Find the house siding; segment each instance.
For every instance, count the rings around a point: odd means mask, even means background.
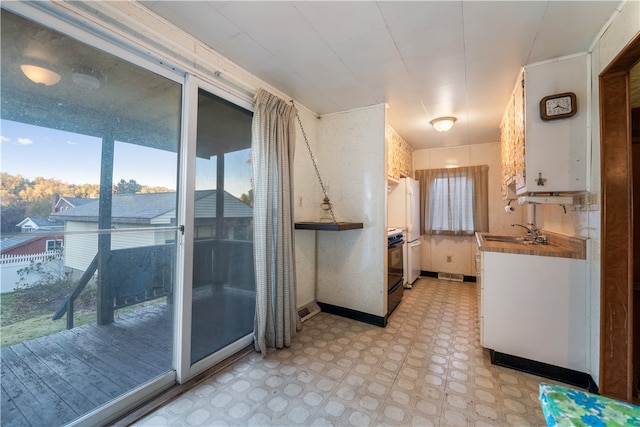
[[[98,251],[98,234],[69,234],[66,239],[65,246],[65,267],[71,268],[75,270],[85,271]],[[168,240],[175,240],[175,234],[171,232],[159,231],[154,231],[152,227],[146,231],[118,233],[118,230],[141,228],[136,225],[118,225],[111,237],[111,250],[145,246],[152,246],[158,244],[163,244]],[[66,227],[68,232],[74,232],[98,231],[97,223],[67,221]]]

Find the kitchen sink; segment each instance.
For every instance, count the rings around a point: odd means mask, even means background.
[[[485,241],[490,242],[501,242],[505,243],[526,244],[533,244],[535,243],[532,237],[517,236],[509,235],[496,235],[486,234],[482,236]]]

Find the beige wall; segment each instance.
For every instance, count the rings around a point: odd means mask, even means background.
[[[506,213],[504,209],[507,203],[501,196],[500,177],[500,142],[492,143],[443,148],[418,150],[414,151],[414,170],[426,169],[483,165],[489,165],[489,231],[496,233],[520,233],[509,225],[513,223],[524,223],[526,207],[512,203],[516,211],[510,214]],[[475,275],[475,255],[477,248],[475,237],[451,236],[431,236],[423,235],[421,269],[426,271],[454,273],[468,275]],[[451,262],[446,261],[450,255]]]
[[[317,231],[317,252],[318,268],[317,297],[318,301],[382,317],[386,315],[387,309],[386,286],[386,224],[387,220],[386,201],[386,152],[385,135],[387,107],[383,104],[322,116],[318,128],[318,142],[317,159],[338,222],[347,221],[362,222],[365,228],[338,232],[326,231]]]

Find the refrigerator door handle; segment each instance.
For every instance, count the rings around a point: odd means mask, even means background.
[[[414,227],[413,221],[414,223],[413,207],[415,202],[414,197],[413,191],[409,185],[407,188],[407,199],[408,203],[407,218],[407,229],[409,233],[413,233]]]

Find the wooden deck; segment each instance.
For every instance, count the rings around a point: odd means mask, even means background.
[[[93,410],[103,404],[172,369],[172,319],[171,306],[163,302],[132,311],[116,317],[114,323],[106,326],[91,324],[68,330],[1,349],[1,404],[0,421],[2,426],[53,426],[65,424]]]

